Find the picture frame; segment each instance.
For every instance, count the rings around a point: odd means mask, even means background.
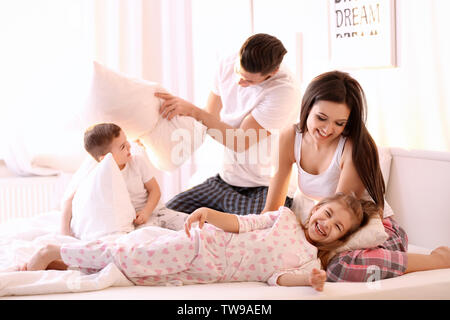
[[[368,68],[392,68],[397,66],[396,33],[396,0],[329,0],[328,12],[329,20],[329,47],[330,63],[332,67],[337,68],[351,69]]]

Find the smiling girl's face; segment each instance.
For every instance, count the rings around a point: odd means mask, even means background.
[[[344,205],[341,201],[335,200],[323,204],[315,209],[311,216],[307,227],[307,231],[310,239],[314,242],[320,244],[329,244],[341,238],[352,229],[353,225],[357,223],[348,207]]]

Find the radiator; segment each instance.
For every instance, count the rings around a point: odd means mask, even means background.
[[[66,180],[60,176],[53,176],[49,177],[14,177],[0,178],[0,224],[9,220],[19,218],[27,218],[35,216],[35,215],[59,208],[60,199],[65,186]]]

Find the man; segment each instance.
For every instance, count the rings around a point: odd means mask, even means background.
[[[255,34],[247,39],[238,53],[224,59],[221,63],[215,76],[213,87],[207,101],[206,109],[202,109],[180,98],[167,93],[155,93],[157,97],[164,99],[161,109],[162,116],[171,119],[177,115],[190,116],[203,123],[208,129],[208,134],[225,146],[224,163],[221,171],[217,176],[209,178],[203,183],[177,195],[166,204],[169,209],[189,213],[200,207],[207,207],[221,211],[239,214],[258,214],[263,210],[270,178],[273,173],[274,162],[266,159],[273,155],[278,131],[297,120],[300,106],[300,92],[291,73],[281,63],[287,51],[279,39],[267,34]],[[290,206],[293,200],[287,197],[285,206]],[[264,152],[268,157],[260,159]]]

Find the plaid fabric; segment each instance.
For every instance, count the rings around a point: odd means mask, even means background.
[[[165,204],[167,208],[178,211],[187,213],[191,213],[198,208],[205,207],[224,212],[232,213],[240,215],[255,214],[259,214],[264,208],[268,190],[268,187],[263,186],[259,187],[238,187],[230,185],[221,179],[219,174],[206,180],[205,182],[179,194]],[[287,196],[285,206],[290,207],[293,200]]]
[[[343,252],[332,258],[327,267],[327,281],[334,282],[344,281],[359,282],[370,282],[378,280],[390,278],[404,274],[407,266],[407,252],[408,239],[404,230],[400,227],[396,221],[389,217],[382,220],[383,224],[389,237],[386,242],[376,248]]]

